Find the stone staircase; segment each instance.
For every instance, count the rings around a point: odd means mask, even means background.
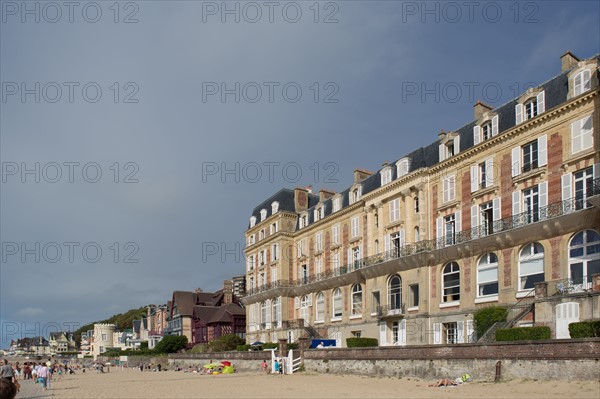
[[[497,330],[500,329],[512,328],[529,313],[534,310],[534,298],[531,294],[535,293],[532,289],[529,294],[521,299],[507,310],[507,320],[503,322],[495,322],[477,341],[477,343],[486,343],[495,342],[495,335]]]

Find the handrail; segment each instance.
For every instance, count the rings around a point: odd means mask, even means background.
[[[577,211],[587,209],[591,206],[587,202],[588,197],[600,194],[600,178],[595,178],[586,198],[573,198],[553,203],[539,208],[537,212],[525,212],[502,219],[497,220],[492,223],[492,233],[489,226],[484,224],[453,234],[430,240],[422,240],[415,243],[407,243],[397,248],[355,260],[348,264],[319,273],[293,280],[282,280],[247,289],[246,295],[250,296],[276,288],[293,288],[351,273],[357,270],[368,268],[387,261],[399,259],[419,253],[426,252],[432,252],[447,247],[465,243],[482,237],[519,228],[532,224],[570,214]]]

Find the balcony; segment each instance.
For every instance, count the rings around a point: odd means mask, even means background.
[[[396,317],[396,318],[404,316],[406,312],[406,308],[405,304],[400,304],[398,305],[393,305],[377,306],[376,310],[377,318],[379,319],[392,318]]]
[[[537,212],[526,212],[495,221],[491,225],[482,225],[458,232],[449,237],[445,236],[435,239],[409,243],[397,248],[360,259],[346,265],[295,280],[287,281],[283,280],[249,289],[246,297],[241,300],[246,304],[253,303],[279,296],[292,297],[351,284],[362,283],[368,279],[440,262],[446,259],[457,258],[477,254],[489,247],[515,246],[557,235],[588,228],[598,228],[593,217],[582,214],[578,217],[569,217],[576,213],[597,211],[600,206],[600,178],[596,178],[590,190],[587,198],[578,199],[574,198],[554,203],[539,208]]]

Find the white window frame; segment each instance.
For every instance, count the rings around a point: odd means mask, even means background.
[[[542,281],[544,281],[545,275],[545,268],[544,249],[542,245],[537,242],[533,242],[525,245],[519,253],[518,274],[518,291],[522,292],[533,290],[535,285],[525,288],[524,279],[530,276],[542,275]],[[521,271],[524,264],[538,261],[541,260],[542,266],[542,272],[530,273],[526,274]]]
[[[446,176],[443,178],[442,189],[442,195],[443,203],[447,203],[455,200],[456,196],[455,187],[456,178],[455,174],[450,176]]]
[[[493,251],[482,256],[479,260],[477,267],[477,298],[492,297],[498,297],[499,290],[498,269],[499,265],[497,256]],[[486,285],[495,284],[496,284],[496,292],[489,294],[483,294],[483,290]],[[489,279],[483,279],[481,274],[493,272],[495,269],[495,278]]]
[[[392,170],[390,166],[383,168],[380,172],[381,186],[382,186],[389,184],[392,180]]]
[[[407,175],[409,172],[411,164],[411,160],[408,158],[403,158],[397,162],[397,176],[400,177]]]
[[[339,319],[343,316],[343,296],[341,288],[337,288],[333,290],[332,297],[332,320]]]
[[[442,269],[441,272],[441,302],[446,303],[459,302],[461,294],[461,288],[460,277],[461,279],[460,267],[457,262],[448,262]],[[452,285],[448,285],[445,280],[446,275],[447,276],[453,275],[458,274],[457,284]],[[450,290],[454,291],[458,287],[458,292],[445,293]]]
[[[354,316],[362,315],[363,311],[363,292],[361,284],[354,284],[351,289],[351,315]]]
[[[271,205],[272,210],[272,214],[276,214],[278,212],[279,208],[279,202],[277,201],[273,201]]]
[[[573,90],[573,96],[575,97],[580,95],[590,90],[591,90],[591,71],[588,69],[584,69],[573,76],[572,80]]]
[[[318,253],[319,252],[323,250],[323,245],[322,234],[323,233],[319,232],[315,234],[315,249]]]
[[[592,229],[579,231],[570,239],[568,248],[569,252],[569,278],[573,279],[573,284],[576,285],[581,284],[581,289],[587,289],[592,288],[592,275],[597,273],[594,271],[590,272],[590,267],[592,262],[600,262],[600,251],[589,251],[594,247],[600,245],[600,239],[597,241],[590,241],[589,236],[594,234],[596,235],[600,235],[598,232]],[[581,264],[581,281],[576,281],[572,275],[573,267],[578,264]],[[582,236],[582,244],[573,244],[574,239],[581,234]],[[573,251],[581,251],[581,255],[572,256]]]
[[[276,243],[272,244],[271,252],[272,256],[272,261],[276,261],[279,260],[279,243]]]
[[[338,212],[340,209],[341,211],[341,197],[337,196],[333,198],[332,205],[332,212]]]
[[[255,226],[256,224],[256,220],[258,219],[254,216],[253,215],[250,219],[250,226],[251,228]]]
[[[262,209],[260,212],[261,218],[261,222],[265,220],[267,216],[267,211],[266,209]]]
[[[340,244],[340,226],[339,224],[332,226],[332,243],[335,244]]]
[[[318,292],[316,296],[315,317],[315,323],[320,323],[324,322],[325,316],[325,302],[324,293],[322,292]]]

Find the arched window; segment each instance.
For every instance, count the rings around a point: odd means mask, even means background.
[[[360,284],[355,284],[357,285],[352,286],[352,294],[351,298],[352,302],[351,307],[352,305],[352,315],[362,315],[363,306],[362,305],[362,288]]]
[[[442,273],[442,302],[460,301],[460,270],[459,265],[455,262],[451,262],[444,267]]]
[[[324,321],[325,313],[325,305],[324,294],[321,292],[319,292],[316,297],[316,317],[315,321]]]
[[[393,275],[388,282],[388,303],[390,307],[389,310],[396,310],[401,309],[402,305],[402,283],[401,278],[397,275]]]
[[[282,318],[281,315],[281,302],[279,298],[275,298],[273,301],[273,306],[272,304],[273,312],[273,323],[278,327],[280,327]]]
[[[342,300],[342,292],[340,288],[338,288],[334,290],[333,295],[333,318],[341,318],[342,316],[343,305]]]
[[[477,296],[480,297],[498,295],[499,290],[498,285],[498,259],[495,253],[488,253],[479,260],[477,268],[477,288],[478,286]]]
[[[574,235],[570,242],[569,249],[569,276],[572,280],[573,285],[577,285],[581,284],[582,289],[592,288],[592,275],[596,274],[600,274],[600,234],[593,230],[585,230]]]
[[[521,251],[519,258],[519,291],[528,290],[533,290],[535,283],[544,281],[544,250],[541,244],[536,242],[525,245]]]
[[[311,299],[309,295],[305,295],[301,297],[300,306],[300,318],[304,319],[306,323],[307,322],[309,321],[309,312],[310,300]]]

